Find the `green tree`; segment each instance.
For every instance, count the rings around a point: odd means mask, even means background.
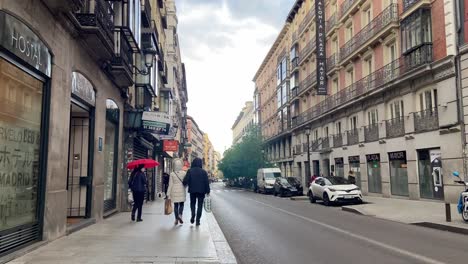
[[[219,169],[223,172],[225,179],[232,179],[240,177],[252,178],[256,178],[257,170],[263,167],[272,167],[264,158],[262,139],[259,129],[254,126],[248,130],[245,136],[243,137],[241,142],[233,146],[224,152],[223,158],[219,165]]]

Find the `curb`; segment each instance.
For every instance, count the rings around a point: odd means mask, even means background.
[[[291,197],[290,200],[297,201],[301,201],[308,200],[310,199],[306,196],[298,196],[294,197]]]
[[[444,231],[461,234],[464,235],[468,235],[468,229],[451,226],[440,224],[428,222],[420,222],[418,223],[411,223],[411,225],[414,225],[429,228]]]
[[[360,215],[367,215],[365,214],[361,211],[355,208],[346,206],[342,206],[342,211],[344,211]]]
[[[221,229],[213,213],[205,213],[205,214],[209,223],[209,228],[216,251],[218,258],[220,264],[237,264],[237,260]]]

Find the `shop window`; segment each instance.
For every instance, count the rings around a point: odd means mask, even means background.
[[[391,192],[393,195],[404,196],[409,196],[408,179],[407,167],[406,152],[404,151],[400,151],[398,152],[393,152],[389,153],[390,175]]]
[[[106,102],[106,118],[105,133],[104,160],[104,176],[104,210],[106,211],[115,208],[116,204],[117,176],[118,150],[118,135],[119,127],[120,111],[116,103],[112,100],[108,99]]]
[[[366,155],[367,164],[368,178],[368,189],[370,193],[382,193],[382,184],[381,173],[380,158],[380,154],[368,154],[370,155]]]

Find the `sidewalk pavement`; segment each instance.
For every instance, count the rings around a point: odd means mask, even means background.
[[[445,204],[441,202],[421,200],[412,200],[392,198],[387,198],[368,196],[364,196],[364,204],[343,206],[342,210],[364,215],[410,224],[434,228],[442,230],[465,234],[468,234],[468,223],[465,223],[458,212],[455,204],[450,204],[451,212],[451,222],[446,222],[445,211]]]
[[[237,262],[227,242],[212,213],[204,212],[199,227],[190,224],[190,209],[187,202],[184,211],[184,225],[174,226],[174,215],[169,216],[163,215],[163,199],[145,205],[143,211],[143,222],[131,222],[130,213],[126,212],[118,214],[68,236],[58,239],[11,262],[8,264],[59,264],[86,264],[97,263],[127,264],[131,263],[160,264],[184,264],[189,263],[218,264],[233,264]]]

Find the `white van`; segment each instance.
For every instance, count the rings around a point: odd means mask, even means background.
[[[278,168],[262,168],[257,170],[257,191],[261,193],[273,193],[275,180],[277,177],[281,177],[281,170]]]

